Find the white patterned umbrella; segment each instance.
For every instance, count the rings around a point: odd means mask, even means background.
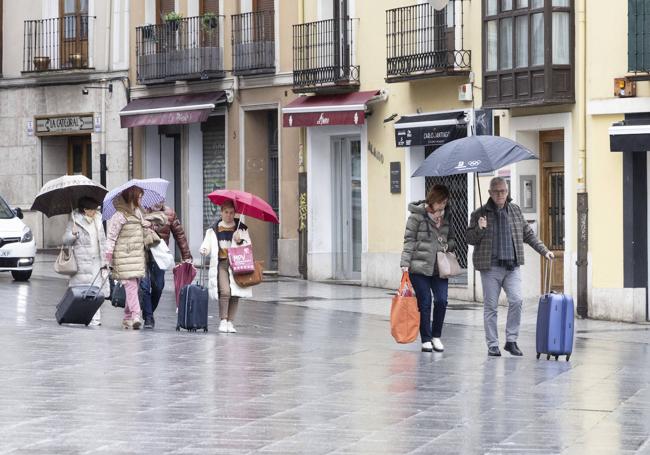
[[[37,210],[49,217],[58,215],[71,213],[73,209],[77,207],[79,199],[83,197],[88,197],[96,200],[99,205],[108,191],[105,187],[97,183],[82,175],[66,175],[46,182],[41,189],[35,199],[30,210]]]
[[[116,197],[120,196],[122,192],[131,187],[135,186],[141,188],[144,192],[141,203],[144,208],[150,208],[164,201],[169,181],[159,178],[151,178],[149,179],[132,179],[107,193],[104,199],[102,211],[103,219],[108,220],[115,214],[116,210],[113,203]]]

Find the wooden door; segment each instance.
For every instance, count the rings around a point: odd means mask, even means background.
[[[89,178],[92,178],[92,158],[91,135],[84,135],[82,136],[70,136],[68,139],[68,152],[67,173],[70,175],[83,175]]]
[[[551,290],[559,292],[564,292],[563,274],[565,235],[564,166],[564,133],[562,129],[557,131],[540,132],[540,174],[541,178],[540,193],[540,238],[550,250],[554,253],[553,270],[551,277]],[[544,287],[545,259],[542,257],[542,293]]]
[[[88,0],[60,0],[61,23],[60,32],[61,39],[60,60],[59,68],[86,68],[88,65],[88,43],[89,31]]]

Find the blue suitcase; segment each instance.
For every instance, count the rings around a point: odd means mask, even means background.
[[[568,362],[572,353],[574,332],[574,302],[571,296],[564,294],[556,294],[549,291],[540,298],[537,317],[536,338],[536,344],[537,358],[539,359],[541,354],[547,354],[547,361],[553,355],[557,361],[560,355],[565,355]],[[547,276],[549,276],[547,289],[550,289],[550,268],[549,266]]]
[[[204,279],[204,267],[202,263],[199,275],[199,279],[196,284],[190,284],[182,287],[180,292],[176,331],[178,331],[182,328],[186,330],[195,332],[202,329],[204,332],[208,332],[208,307],[209,299],[208,290],[205,286]]]

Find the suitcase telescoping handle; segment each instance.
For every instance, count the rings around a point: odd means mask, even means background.
[[[87,289],[83,292],[82,296],[84,299],[86,298],[88,293],[92,288],[97,280],[101,275],[103,270],[106,270],[106,276],[99,287],[100,291],[102,289],[107,281],[110,274],[109,266],[105,265],[101,267],[100,268],[90,284]],[[95,298],[94,294],[92,297]]]
[[[553,259],[548,259],[548,257],[545,261],[545,265],[544,282],[543,280],[545,294],[549,294],[552,292],[551,289],[551,280],[553,269]]]
[[[205,256],[201,254],[201,266],[199,272],[198,282],[199,286],[204,287],[205,287],[205,279],[204,275],[205,261]]]

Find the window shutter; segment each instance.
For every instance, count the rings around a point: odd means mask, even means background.
[[[274,0],[258,0],[254,2],[254,11],[273,11],[274,9]]]
[[[159,0],[160,6],[160,14],[164,15],[173,11],[174,11],[175,5],[175,4],[174,0]]]
[[[650,0],[628,0],[628,71],[647,71],[650,67]]]
[[[219,0],[203,0],[201,3],[201,15],[206,13],[209,12],[213,13],[217,15],[219,14]]]

